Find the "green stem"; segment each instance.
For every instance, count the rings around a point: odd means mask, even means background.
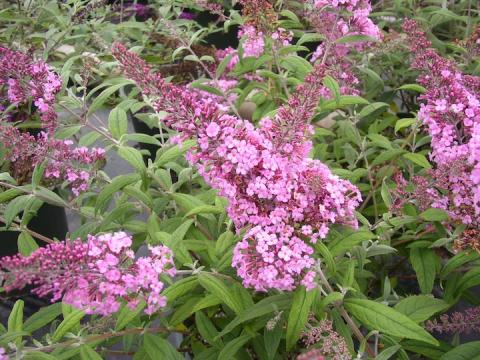
[[[360,343],[366,340],[364,336],[358,327],[342,305],[337,303],[334,304],[334,305],[347,324],[350,328],[357,339]],[[321,267],[320,262],[316,269],[319,276],[321,282],[325,287],[328,291],[330,293],[334,292],[334,290],[328,281]],[[375,357],[375,352],[372,350],[367,342],[365,342],[366,346],[366,351],[370,357]]]
[[[56,242],[52,239],[38,233],[30,229],[15,222],[13,222],[10,227],[11,227],[15,230],[20,231],[25,231],[31,235],[31,236],[36,238],[47,243],[52,243]],[[6,223],[5,218],[4,218],[0,216],[0,222],[1,222],[5,224]]]
[[[93,342],[102,341],[117,337],[128,335],[136,334],[157,333],[172,333],[172,332],[188,334],[189,332],[174,328],[173,329],[164,327],[152,328],[144,328],[140,327],[138,328],[130,328],[119,332],[115,332],[104,334],[93,335],[85,337],[85,338],[69,340],[58,344],[45,346],[36,348],[26,348],[23,350],[27,353],[50,352],[56,349],[61,348],[65,348],[71,346],[76,346],[84,344],[88,344]]]

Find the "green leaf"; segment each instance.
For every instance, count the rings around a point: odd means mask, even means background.
[[[226,344],[219,354],[217,359],[220,360],[229,359],[233,359],[235,355],[252,337],[252,335],[246,334],[240,336]]]
[[[144,335],[144,346],[145,350],[151,359],[174,360],[184,360],[184,357],[179,353],[177,351],[170,342],[158,336],[153,335],[148,333]]]
[[[231,231],[227,231],[223,233],[218,237],[218,238],[215,245],[215,254],[219,257],[226,254],[228,249],[234,244],[235,238],[234,240],[235,235]]]
[[[64,318],[70,314],[74,312],[78,311],[78,309],[71,305],[67,303],[63,302],[62,301],[61,307],[62,305],[62,313]]]
[[[241,313],[222,330],[219,336],[223,336],[230,332],[237,326],[241,324],[250,320],[254,319],[276,312],[286,310],[291,307],[292,300],[290,295],[286,294],[281,294],[268,297],[260,301],[254,305],[246,309]]]
[[[352,250],[353,247],[359,244],[364,241],[373,239],[377,236],[371,232],[366,230],[359,230],[355,232],[350,232],[331,241],[328,245],[330,252],[334,257],[340,255],[346,251]]]
[[[98,194],[95,206],[95,209],[98,211],[104,209],[108,202],[115,193],[123,188],[136,182],[140,180],[140,176],[137,174],[130,174],[118,176],[112,180],[112,182],[104,187],[102,191]]]
[[[331,94],[336,102],[337,106],[340,102],[340,95],[341,97],[340,87],[338,83],[334,78],[329,75],[326,75],[323,80],[323,84],[331,91]]]
[[[214,306],[220,304],[221,302],[215,295],[209,294],[203,299],[197,296],[189,297],[179,306],[176,307],[174,312],[169,322],[171,326],[176,326],[180,324],[194,313],[195,313],[195,309],[201,301],[205,302],[211,300],[211,303],[207,304]],[[211,306],[206,306],[202,308],[210,307]]]
[[[480,341],[475,341],[473,342],[469,342],[458,346],[444,354],[440,359],[441,360],[480,360]]]
[[[449,219],[449,216],[447,212],[441,209],[434,208],[430,208],[420,214],[420,217],[425,220],[430,221],[445,221]]]
[[[146,305],[144,301],[141,301],[133,311],[129,306],[124,305],[120,311],[117,316],[117,321],[115,327],[115,331],[119,331],[123,329],[140,314],[145,307]]]
[[[206,62],[210,62],[212,63],[216,62],[215,58],[209,55],[204,55],[200,57],[200,61]]]
[[[384,179],[382,182],[381,192],[381,196],[387,208],[390,208],[392,204],[392,197],[391,197],[389,189]]]
[[[20,345],[22,340],[22,336],[21,334],[23,330],[24,302],[23,300],[17,300],[14,305],[10,313],[8,320],[8,333],[18,333],[19,335],[18,337],[12,338],[12,342],[15,338],[15,344]]]
[[[369,300],[352,298],[344,301],[344,305],[348,312],[354,316],[363,324],[368,328],[372,330],[377,330],[386,334],[403,338],[418,340],[438,346],[438,341],[422,328],[409,318],[401,313],[383,304]]]
[[[177,158],[182,155],[195,145],[195,141],[191,140],[189,140],[184,142],[183,143],[180,147],[180,145],[176,145],[165,150],[162,149],[162,151],[161,155],[157,157],[154,164],[160,167]]]
[[[266,326],[264,329],[264,344],[266,352],[268,356],[268,360],[273,360],[275,357],[282,337],[283,329],[283,319],[281,315],[280,318],[276,324],[275,324],[274,328],[269,330]]]
[[[207,29],[206,28],[202,28],[198,30],[195,33],[189,37],[189,46],[190,46],[195,43],[198,39],[200,39],[203,33],[207,31]]]
[[[325,39],[325,36],[320,34],[312,33],[304,33],[300,39],[298,40],[297,45],[301,45],[305,43],[312,42],[318,42]]]
[[[55,136],[56,139],[68,139],[72,137],[80,131],[80,129],[84,126],[82,125],[70,125],[62,128],[56,131]]]
[[[450,238],[439,238],[430,245],[429,248],[436,248],[443,247],[454,241],[454,239]]]
[[[102,135],[99,133],[95,131],[91,131],[87,133],[80,138],[78,144],[81,146],[89,146],[91,145],[101,138]]]
[[[340,285],[344,288],[349,289],[347,288],[352,288],[355,280],[355,267],[356,263],[355,261],[351,261],[349,262],[348,262],[345,270],[341,278]]]
[[[26,208],[28,203],[31,201],[32,197],[31,195],[21,195],[11,200],[5,208],[4,213],[4,222],[7,227],[11,225],[16,216]]]
[[[241,313],[243,309],[243,307],[240,299],[236,298],[232,293],[231,288],[222,281],[210,274],[204,273],[200,273],[198,278],[201,286],[211,293],[217,297],[237,314],[237,315]]]
[[[0,336],[0,345],[5,348],[8,344],[14,342],[17,338],[19,343],[21,337],[30,335],[28,332],[24,331],[16,331],[12,332],[7,332]]]
[[[182,47],[178,47],[173,51],[172,56],[172,60],[175,60],[178,55],[183,51],[188,49],[188,47],[184,46],[180,46]]]
[[[389,105],[385,103],[381,102],[377,102],[366,105],[364,108],[363,106],[362,110],[358,113],[358,119],[362,119],[380,111],[381,110],[388,108]]]
[[[150,194],[142,189],[138,186],[132,185],[134,186],[128,185],[123,189],[124,193],[139,201],[144,204],[149,208],[153,208],[153,200]],[[131,209],[135,206],[130,202],[126,203],[123,203],[118,207],[114,209],[110,212],[109,216],[116,216],[112,219],[114,219],[125,214],[126,209]],[[104,217],[103,224],[110,224],[110,221],[106,221],[107,217]]]
[[[435,346],[414,340],[403,340],[401,344],[403,349],[411,352],[423,355],[427,359],[439,359],[443,354],[451,349],[452,347],[443,342],[440,343],[440,346]],[[410,359],[407,356],[406,360]]]
[[[24,231],[20,233],[20,234],[17,241],[19,253],[24,256],[28,256],[40,247],[38,245],[37,243],[30,234]]]
[[[82,318],[85,316],[84,312],[80,310],[75,310],[66,315],[64,319],[59,325],[55,331],[52,337],[53,342],[54,341],[58,341],[62,339],[67,333],[69,331],[73,328],[77,326]]]
[[[328,100],[321,103],[321,109],[324,110],[334,110],[338,108],[343,108],[347,106],[356,105],[368,105],[369,101],[365,99],[358,96],[348,95],[341,95],[339,103],[335,100]]]
[[[4,181],[15,185],[17,184],[16,180],[7,172],[0,172],[0,181]],[[10,190],[14,190],[16,189],[12,189]]]
[[[391,346],[382,351],[376,358],[375,356],[375,360],[387,360],[389,359],[398,352],[401,348],[401,346],[399,345],[393,345],[395,346]]]
[[[211,320],[202,312],[204,311],[198,311],[195,315],[195,321],[198,331],[203,338],[209,343],[214,346],[219,348],[223,347],[223,342],[219,339],[215,339],[218,335],[218,331],[215,327]]]
[[[215,78],[218,79],[222,76],[225,71],[226,68],[231,61],[233,54],[230,54],[223,59],[217,67]]]
[[[359,70],[366,75],[366,88],[365,90],[369,97],[370,98],[375,97],[379,92],[383,91],[384,87],[384,82],[381,76],[371,69],[367,67],[361,66],[357,66],[358,70]]]
[[[225,96],[224,95],[222,91],[212,86],[207,85],[203,83],[196,81],[189,84],[191,87],[196,88],[214,95],[221,97]],[[184,58],[186,59],[188,56]],[[203,82],[203,80],[199,80],[201,81]]]
[[[318,307],[321,309],[325,309],[326,306],[333,303],[338,302],[343,300],[344,296],[342,293],[338,292],[332,292],[330,293],[321,299],[321,300]]]
[[[459,295],[464,291],[474,286],[477,286],[480,282],[480,268],[478,267],[474,267],[465,273],[460,279],[457,283],[457,288],[456,288]]]
[[[251,308],[254,304],[254,302],[252,298],[251,292],[249,291],[243,286],[237,282],[234,282],[231,291],[234,293],[235,297],[239,299],[242,304],[242,308],[245,309]]]
[[[89,115],[100,109],[111,95],[117,91],[122,87],[133,82],[129,80],[127,80],[119,84],[113,85],[109,87],[104,90],[97,96],[95,98],[89,108],[87,115]]]
[[[419,165],[426,169],[430,169],[432,167],[424,155],[417,153],[406,153],[402,155],[402,156],[407,159],[418,165]]]
[[[288,351],[294,347],[300,337],[301,332],[305,329],[305,325],[307,321],[309,312],[314,299],[317,295],[317,291],[308,291],[302,286],[296,290],[294,295],[291,309],[288,317],[286,337],[286,349]]]
[[[30,198],[30,200],[25,205],[22,216],[21,215],[20,227],[23,227],[27,225],[30,221],[37,213],[43,204],[43,201],[34,196]]]
[[[426,90],[423,86],[416,84],[406,84],[401,86],[396,90],[406,90],[413,91],[421,93],[425,93],[426,91]]]
[[[220,305],[222,302],[218,297],[212,294],[208,294],[202,298],[196,297],[190,297],[180,306],[177,309],[170,320],[170,325],[176,326],[196,312],[210,307]]]
[[[389,150],[382,152],[372,161],[371,166],[374,166],[379,165],[387,161],[390,161],[404,153],[405,151],[401,149],[391,149],[393,150]]]
[[[4,203],[24,193],[22,190],[18,189],[9,189],[0,193],[0,203]]]
[[[8,320],[8,331],[11,332],[19,332],[23,330],[23,321],[24,301],[22,300],[17,300],[14,305],[12,310],[10,313]]]
[[[336,264],[334,259],[330,251],[327,247],[323,242],[317,241],[314,245],[316,251],[320,254],[322,258],[325,262],[329,271],[330,275],[334,275],[336,272]]]
[[[402,129],[410,126],[416,123],[417,120],[414,118],[402,118],[397,121],[395,125],[395,133]]]
[[[429,319],[430,317],[439,312],[446,310],[449,306],[446,302],[440,299],[437,299],[431,296],[423,295],[417,295],[413,296],[410,296],[402,300],[396,304],[394,308],[408,317],[417,323],[419,323]]]
[[[441,277],[445,277],[449,274],[454,270],[463,265],[469,262],[476,260],[478,260],[480,256],[477,252],[461,252],[450,258],[441,271]]]
[[[54,192],[46,188],[40,187],[33,189],[33,194],[37,197],[43,201],[48,203],[52,205],[63,207],[67,207],[67,203],[58,195]]]
[[[132,147],[124,146],[122,146],[118,148],[118,155],[130,164],[136,170],[141,172],[146,170],[146,169],[142,154],[141,155],[140,151]]]
[[[372,141],[373,144],[385,149],[388,150],[392,149],[392,146],[390,140],[384,136],[379,134],[367,134],[368,138]]]
[[[32,174],[32,181],[31,181],[33,188],[36,188],[40,183],[44,174],[45,169],[46,165],[46,161],[43,161],[43,162],[35,166],[34,170]]]
[[[419,248],[411,248],[410,253],[410,260],[414,269],[416,273],[418,282],[421,290],[423,294],[428,294],[432,291],[434,284],[436,273],[436,264],[437,260],[435,255],[431,249]]]
[[[194,222],[193,218],[188,220],[184,221],[173,233],[170,240],[167,245],[169,246],[171,250],[175,253],[175,251],[178,247],[180,243],[184,238],[187,232]]]
[[[81,360],[102,360],[101,356],[90,347],[91,346],[86,345],[82,345],[80,348],[80,356]]]
[[[190,292],[196,288],[199,284],[197,276],[190,276],[175,282],[175,283],[164,290],[162,294],[164,296],[167,298],[168,303],[170,303],[179,297],[184,295]]]
[[[285,9],[281,11],[280,14],[283,17],[285,17],[289,19],[298,24],[300,24],[300,20],[297,15],[293,12]]]
[[[150,144],[154,145],[161,146],[161,144],[159,140],[158,140],[153,136],[145,134],[136,133],[134,134],[127,134],[123,135],[122,140],[126,139],[127,140],[136,142],[141,143]]]
[[[395,228],[397,229],[405,225],[413,223],[417,221],[418,219],[417,217],[413,216],[399,216],[401,217],[397,217],[389,219],[388,222],[389,223]]]
[[[336,40],[335,42],[339,44],[357,42],[375,42],[379,41],[375,38],[365,35],[347,35]]]
[[[176,203],[182,208],[186,210],[188,212],[198,207],[206,205],[203,201],[196,197],[189,194],[179,193],[172,193],[171,196]]]
[[[128,127],[127,114],[125,110],[119,107],[115,107],[110,113],[108,119],[108,127],[111,134],[117,140],[128,131]]]
[[[42,352],[38,351],[33,351],[26,353],[24,357],[25,360],[58,360],[58,358],[54,356],[47,353]]]
[[[206,205],[202,205],[197,207],[196,207],[189,211],[185,216],[185,217],[189,217],[194,215],[203,214],[220,214],[224,213],[224,210],[216,206]]]
[[[301,77],[303,77],[312,71],[313,67],[308,61],[301,57],[296,55],[291,54],[288,56],[282,58],[280,62],[282,67],[288,70],[297,74]]]
[[[42,308],[27,319],[24,324],[24,330],[31,333],[39,329],[48,324],[62,314],[62,308],[61,303],[56,303]]]

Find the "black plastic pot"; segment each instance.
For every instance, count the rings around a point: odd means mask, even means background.
[[[205,38],[205,42],[209,45],[213,45],[218,49],[224,49],[230,47],[237,48],[239,43],[237,35],[239,27],[236,25],[234,26],[230,26],[228,32],[221,31],[210,34]],[[197,15],[195,21],[203,27],[208,27],[209,24],[218,21],[218,15],[213,14],[207,11],[203,11]],[[223,23],[220,23],[216,26],[223,28]]]
[[[31,230],[52,239],[56,238],[60,240],[64,240],[68,231],[68,226],[66,213],[64,208],[44,203],[38,211],[36,216],[31,220],[27,226]],[[22,299],[25,304],[25,315],[30,316],[41,308],[50,304],[49,299],[41,298],[31,294],[28,287],[21,290],[13,291],[5,295],[7,296],[1,299],[2,306],[0,308],[2,323],[5,323],[7,316],[4,314],[9,314],[10,310],[17,299]],[[20,232],[15,231],[4,231],[0,233],[0,257],[14,255],[18,253],[17,240]],[[47,243],[34,239],[39,246],[45,246]],[[0,227],[5,225],[0,222]]]
[[[27,226],[30,230],[34,231],[51,239],[56,238],[63,241],[68,231],[68,226],[66,214],[64,208],[51,205],[46,203],[38,210],[37,214],[30,222]],[[16,254],[18,252],[17,241],[19,232],[15,231],[5,231],[0,233],[0,257],[12,255]],[[36,240],[40,247],[46,244],[37,240]],[[4,226],[4,224],[0,222],[0,226]]]

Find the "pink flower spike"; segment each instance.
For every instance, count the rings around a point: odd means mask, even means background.
[[[232,263],[245,287],[251,287],[258,291],[273,289],[291,291],[301,284],[313,289],[313,250],[301,229],[303,225],[312,242],[327,234],[330,224],[335,223],[358,226],[353,212],[361,199],[358,189],[350,183],[337,177],[322,162],[308,158],[312,145],[309,139],[312,130],[308,123],[315,111],[320,97],[327,93],[322,81],[327,70],[324,64],[318,63],[286,104],[280,108],[274,119],[261,119],[259,127],[255,127],[252,123],[224,113],[221,107],[209,99],[190,89],[165,82],[159,74],[155,74],[143,60],[120,44],[115,44],[113,52],[128,77],[135,80],[146,96],[151,96],[155,110],[168,112],[164,123],[179,133],[182,138],[192,137],[196,139],[198,146],[190,150],[186,157],[189,162],[196,165],[199,172],[210,186],[218,190],[218,194],[228,200],[227,212],[238,231],[246,226],[251,227],[235,248]],[[248,41],[260,35],[247,26],[244,30]]]
[[[4,286],[6,291],[32,286],[34,294],[44,297],[50,296],[54,302],[60,299],[90,314],[108,315],[118,311],[123,303],[136,306],[143,299],[147,304],[146,314],[152,314],[166,305],[166,299],[160,293],[164,286],[159,275],[173,276],[174,272],[173,255],[169,248],[157,245],[151,255],[133,260],[130,247],[132,242],[131,237],[122,232],[94,236],[89,234],[87,242],[78,240],[53,243],[37,250],[28,256],[17,255],[0,259],[0,271],[4,272]]]

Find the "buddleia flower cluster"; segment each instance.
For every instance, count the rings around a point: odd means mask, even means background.
[[[441,334],[453,335],[458,334],[476,334],[480,333],[480,307],[477,306],[460,311],[456,311],[449,314],[444,314],[439,317],[439,319],[428,320],[425,324],[426,329],[430,332],[435,332]]]
[[[35,106],[40,115],[42,126],[48,130],[54,130],[57,122],[57,115],[54,108],[55,97],[61,88],[61,81],[57,74],[56,75],[44,61],[34,61],[29,55],[0,46],[0,92],[1,96],[0,104],[5,109],[12,111],[15,115],[10,118],[12,121],[25,120],[32,120],[29,118],[25,118],[25,114],[15,114],[20,106],[28,106],[31,102]]]
[[[424,33],[414,20],[406,20],[403,27],[408,36],[408,41],[413,57],[412,68],[421,72],[417,82],[427,90],[419,98],[422,102],[417,116],[425,126],[432,139],[431,144],[432,149],[430,157],[434,164],[434,168],[428,172],[428,178],[417,177],[413,183],[428,191],[429,199],[425,198],[422,207],[433,207],[446,210],[453,220],[476,228],[480,223],[480,109],[479,90],[480,78],[462,73],[453,62],[440,56],[431,46]]]
[[[150,256],[135,258],[132,248],[132,238],[123,231],[95,236],[90,234],[85,243],[79,239],[53,243],[38,249],[28,256],[17,255],[0,259],[0,279],[5,290],[10,291],[30,286],[32,293],[42,297],[50,297],[52,302],[61,300],[83,310],[88,314],[108,315],[118,311],[124,302],[132,309],[135,309],[142,301],[146,303],[145,314],[153,314],[166,305],[166,298],[160,294],[165,284],[159,279],[162,274],[173,278],[176,272],[171,250],[164,246],[149,246]]]
[[[178,142],[192,136],[197,140],[198,146],[188,153],[187,160],[196,166],[207,182],[229,201],[227,211],[239,231],[245,227],[249,228],[242,240],[236,245],[232,263],[245,286],[261,291],[271,289],[292,290],[301,283],[310,288],[314,283],[312,248],[308,245],[327,235],[330,224],[338,223],[356,226],[354,211],[360,200],[359,190],[350,183],[335,176],[321,161],[310,159],[308,155],[312,146],[309,136],[312,130],[308,123],[324,90],[322,83],[326,68],[321,64],[316,65],[313,72],[274,118],[264,118],[257,128],[249,122],[223,112],[219,107],[186,88],[167,83],[134,53],[128,51],[122,44],[114,44],[113,53],[127,77],[135,81],[156,111],[165,111],[169,115],[164,119],[165,124],[178,132]]]
[[[242,16],[246,21],[241,25],[237,35],[241,45],[241,52],[242,58],[246,58],[253,57],[257,58],[264,54],[268,45],[276,49],[290,44],[293,38],[292,32],[278,26],[278,17],[270,1],[266,0],[241,0],[242,10]],[[229,47],[226,49],[217,50],[217,57],[219,62],[228,56],[232,56],[227,66],[227,70],[232,70],[240,60],[240,54],[238,50]],[[250,74],[243,75],[250,80],[261,81],[261,78]]]
[[[371,5],[369,1],[363,0],[348,0],[344,1],[328,0],[304,0],[305,4],[310,8],[306,17],[315,31],[326,38],[316,49],[311,58],[312,63],[319,60],[329,67],[333,77],[339,82],[341,94],[358,95],[359,93],[356,87],[360,82],[352,70],[354,68],[348,57],[353,51],[361,51],[371,45],[373,41],[380,40],[382,36],[379,29],[372,21],[369,17],[371,10]],[[349,36],[358,36],[357,41],[351,42],[340,42],[337,40]]]
[[[220,63],[228,57],[230,57],[225,68],[227,71],[222,74],[220,78],[214,81],[207,81],[202,84],[217,88],[225,96],[220,96],[200,89],[194,90],[199,92],[203,97],[207,97],[211,100],[222,106],[224,111],[228,110],[231,104],[235,102],[238,94],[233,91],[239,82],[238,76],[229,76],[228,73],[234,69],[241,59],[250,58],[258,58],[264,54],[268,48],[279,49],[290,44],[293,38],[293,32],[277,26],[278,22],[278,17],[273,8],[272,4],[267,0],[243,0],[239,2],[242,6],[242,16],[246,20],[239,28],[237,37],[241,45],[241,51],[230,47],[223,49],[216,50],[214,56],[217,63]],[[263,79],[255,71],[242,74],[242,77],[250,81],[263,82]]]
[[[322,320],[315,326],[309,328],[309,330],[302,333],[302,340],[309,350],[308,352],[304,353],[297,357],[297,360],[325,359],[340,360],[351,360],[352,358],[346,342],[344,338],[334,330],[332,321],[328,320]]]
[[[105,156],[105,149],[98,148],[74,147],[72,141],[55,139],[44,132],[34,136],[26,132],[22,132],[13,126],[3,126],[0,122],[0,142],[5,149],[5,158],[10,164],[10,173],[20,185],[29,181],[35,166],[45,164],[45,169],[43,175],[43,180],[46,185],[59,186],[65,181],[76,196],[87,190],[99,164],[103,163]]]
[[[54,133],[57,128],[57,114],[55,108],[56,95],[61,88],[61,80],[49,67],[46,63],[39,61],[34,61],[29,55],[1,47],[0,52],[0,93],[2,93],[2,103],[3,109],[0,113],[0,145],[4,148],[5,160],[9,162],[10,174],[21,184],[29,181],[34,168],[45,162],[44,181],[49,185],[58,186],[64,182],[68,183],[74,195],[78,195],[87,189],[98,165],[104,160],[104,150],[99,148],[74,147],[72,141],[54,139]],[[15,125],[22,121],[31,121],[36,112],[40,113],[42,130],[38,131],[19,130]],[[31,111],[28,107],[33,104],[35,109]]]

